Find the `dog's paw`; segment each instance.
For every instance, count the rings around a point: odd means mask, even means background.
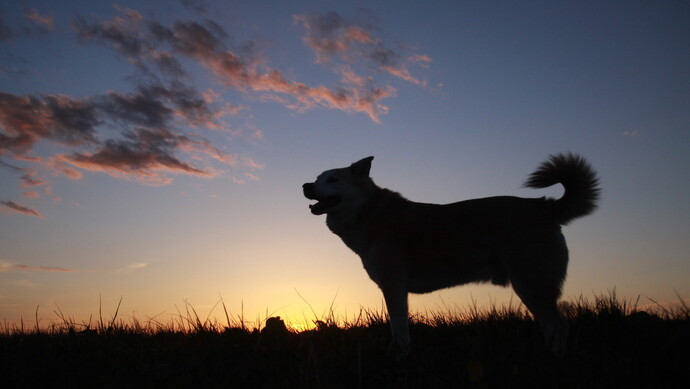
[[[388,348],[387,353],[388,358],[393,360],[398,363],[404,362],[410,354],[411,346],[409,342],[400,342],[395,340],[390,343]]]

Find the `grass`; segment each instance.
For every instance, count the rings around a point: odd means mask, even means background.
[[[0,375],[3,387],[109,387],[354,388],[450,388],[535,387],[590,388],[676,387],[685,382],[690,366],[690,309],[681,301],[673,307],[652,306],[645,311],[638,309],[638,301],[619,300],[614,291],[590,300],[583,297],[562,304],[561,308],[571,326],[568,355],[559,360],[545,352],[538,326],[522,306],[513,304],[483,309],[473,305],[465,309],[454,307],[414,314],[411,318],[412,352],[406,361],[399,363],[389,356],[390,336],[386,315],[379,311],[361,310],[357,317],[347,322],[337,320],[332,310],[314,320],[316,329],[299,332],[287,328],[279,318],[267,318],[252,329],[242,317],[228,314],[223,301],[219,301],[225,314],[226,323],[200,318],[192,306],[186,303],[171,322],[163,323],[153,317],[144,321],[118,318],[119,305],[111,319],[104,320],[100,311],[97,319],[79,323],[56,309],[60,322],[41,328],[37,324],[31,328],[5,325],[0,328]]]

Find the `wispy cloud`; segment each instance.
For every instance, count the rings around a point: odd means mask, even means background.
[[[143,269],[148,267],[150,263],[146,262],[134,262],[126,265],[117,269],[110,271],[116,274],[129,274]]]
[[[177,154],[205,154],[207,158],[227,163],[232,157],[221,152],[200,136],[195,139],[182,133],[176,126],[215,128],[219,125],[216,120],[226,114],[227,107],[216,108],[210,95],[201,93],[175,82],[170,88],[159,84],[141,85],[136,92],[125,94],[114,92],[86,99],[74,99],[64,96],[17,96],[0,92],[0,126],[4,131],[0,136],[0,155],[10,155],[47,167],[72,179],[80,179],[82,175],[76,168],[92,171],[101,171],[117,177],[134,178],[142,182],[159,185],[173,181],[164,173],[181,173],[207,177],[215,175],[209,171],[198,168],[181,159]],[[56,156],[45,160],[28,156],[39,140],[48,140],[77,149],[72,154]],[[38,177],[35,169],[18,167],[2,162],[3,167],[22,173],[20,177],[23,188],[44,185],[47,181]],[[121,137],[102,141],[98,139],[97,126],[107,122],[122,129]]]
[[[15,269],[27,271],[37,271],[60,272],[73,272],[76,270],[62,267],[34,266],[18,264],[14,266]]]
[[[182,5],[187,9],[201,13],[205,13],[207,10],[207,6],[204,0],[179,0]]]
[[[121,16],[109,21],[91,23],[82,18],[76,18],[73,24],[81,39],[86,42],[95,42],[108,45],[144,69],[157,68],[163,72],[181,74],[185,72],[180,68],[178,57],[192,59],[208,69],[228,86],[243,93],[252,92],[257,93],[265,100],[280,102],[287,107],[301,112],[320,107],[367,114],[372,120],[379,122],[381,114],[387,112],[387,108],[379,102],[394,95],[394,90],[391,86],[378,87],[371,83],[363,85],[340,84],[334,87],[319,85],[313,86],[287,77],[279,70],[269,67],[253,53],[254,44],[250,41],[233,49],[227,46],[228,35],[221,26],[210,20],[202,22],[190,21],[177,21],[166,26],[155,20],[148,20],[136,11],[125,10]],[[396,64],[390,58],[387,65],[392,69]],[[355,39],[364,40],[351,30],[350,35],[355,35]],[[395,69],[401,73],[406,69]]]
[[[96,126],[101,123],[97,117],[93,104],[86,99],[77,99],[62,95],[28,96],[18,96],[0,91],[0,127],[3,131],[0,135],[0,156],[9,152],[21,155],[25,154],[41,139],[46,139],[68,145],[78,146],[87,143],[95,143]]]
[[[386,44],[376,33],[378,29],[373,24],[349,20],[336,13],[296,15],[293,20],[305,33],[303,40],[315,53],[317,62],[331,68],[335,77],[332,85],[310,84],[271,67],[267,57],[258,52],[254,41],[239,43],[219,24],[206,16],[209,8],[201,0],[180,0],[181,7],[193,11],[189,19],[163,22],[132,9],[117,7],[117,15],[109,19],[75,16],[70,24],[78,42],[85,45],[99,45],[111,49],[133,66],[135,76],[128,79],[134,89],[128,91],[112,90],[90,96],[75,97],[62,94],[18,95],[0,91],[0,159],[1,167],[16,173],[25,198],[31,200],[45,195],[59,201],[50,182],[55,175],[81,180],[86,172],[98,172],[151,185],[168,185],[179,174],[210,178],[223,175],[238,183],[261,180],[257,173],[264,164],[216,146],[209,140],[208,131],[222,131],[227,138],[241,136],[251,143],[263,138],[263,131],[250,123],[245,131],[230,128],[227,121],[241,115],[251,117],[251,108],[225,101],[228,90],[240,95],[250,95],[252,101],[278,103],[298,113],[320,108],[364,114],[377,123],[389,110],[384,101],[395,96],[397,91],[390,81],[381,84],[373,76],[382,74],[419,85],[426,83],[410,69],[429,65],[431,58]],[[10,23],[0,15],[0,41],[32,36],[27,31],[48,33],[55,29],[55,19],[35,9],[29,9]],[[204,69],[218,81],[213,89],[199,90],[188,67],[197,65]],[[8,200],[1,203],[7,210],[43,218],[34,208]],[[37,145],[42,142],[58,146],[52,155],[35,156]]]
[[[12,38],[14,34],[12,29],[7,23],[4,19],[2,14],[0,14],[0,42],[4,41],[8,41]]]
[[[54,25],[54,18],[49,15],[44,15],[40,14],[38,10],[34,9],[28,9],[25,13],[26,18],[39,28],[44,32],[47,32],[53,29]]]
[[[180,160],[174,156],[174,151],[194,142],[185,136],[173,134],[163,129],[156,130],[138,129],[132,132],[125,133],[123,140],[110,140],[101,145],[94,153],[82,152],[77,152],[70,155],[59,155],[58,159],[62,160],[82,169],[93,171],[101,171],[117,177],[121,176],[125,177],[130,176],[151,184],[165,184],[170,182],[158,172],[168,172],[183,173],[200,176],[210,177],[212,174]]]
[[[127,269],[133,270],[142,269],[148,266],[148,263],[142,262],[135,262],[137,263],[132,263],[127,266]]]
[[[295,23],[302,25],[306,31],[306,35],[303,39],[304,43],[314,51],[317,63],[328,64],[336,58],[352,63],[363,61],[377,69],[409,82],[420,85],[426,85],[426,82],[412,75],[409,69],[411,66],[418,65],[425,67],[432,62],[430,56],[419,54],[406,55],[403,50],[395,50],[384,44],[383,40],[377,37],[373,32],[374,28],[370,23],[366,23],[347,20],[336,12],[330,12],[323,14],[314,13],[293,16]]]
[[[10,263],[6,261],[0,260],[0,272],[5,272],[9,270],[13,267],[13,264]]]
[[[0,201],[0,204],[4,205],[10,212],[18,213],[36,217],[44,219],[44,216],[36,210],[32,208],[18,204],[12,201]]]
[[[0,272],[17,271],[42,271],[49,272],[74,272],[77,270],[71,268],[48,266],[37,266],[21,264],[15,264],[5,261],[0,261]]]
[[[337,12],[330,12],[323,14],[317,14],[295,15],[293,18],[294,22],[302,25],[305,29],[307,33],[303,40],[307,45],[313,49],[317,57],[317,62],[322,63],[330,62],[332,57],[336,55],[352,55],[354,47],[358,44],[370,44],[379,42],[380,41],[362,27],[346,22]]]
[[[22,17],[18,17],[9,14],[0,9],[0,42],[5,41],[11,41],[17,39],[29,38],[38,35],[44,35],[50,33],[54,28],[54,18],[50,15],[41,14],[36,8],[26,9]],[[1,67],[0,71],[4,71]],[[7,56],[7,53],[2,54]]]
[[[57,202],[61,199],[53,193],[53,188],[47,180],[40,178],[37,170],[32,167],[21,167],[10,164],[0,159],[0,167],[10,170],[19,174],[21,174],[20,179],[21,183],[20,188],[24,190],[24,197],[28,199],[35,199],[41,197],[40,193],[37,189],[41,186],[44,194],[52,198]],[[42,163],[41,159],[37,157],[28,159],[31,161],[38,164]]]

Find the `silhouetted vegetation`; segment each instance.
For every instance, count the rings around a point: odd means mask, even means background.
[[[524,308],[512,306],[425,313],[411,317],[412,352],[406,361],[398,364],[389,352],[390,332],[384,313],[363,310],[353,322],[337,324],[332,314],[316,322],[317,329],[299,332],[288,329],[279,318],[270,318],[259,328],[248,329],[243,320],[229,321],[225,325],[201,319],[188,305],[177,321],[165,324],[149,319],[145,324],[135,319],[124,321],[115,316],[107,322],[100,317],[93,323],[75,323],[57,310],[62,322],[43,329],[6,326],[0,332],[0,382],[3,387],[129,387],[334,388],[454,388],[533,387],[564,388],[641,388],[678,387],[687,383],[687,373],[690,369],[690,309],[682,302],[671,308],[658,307],[646,311],[638,310],[637,304],[616,299],[615,292],[589,301],[583,298],[561,305],[571,327],[568,355],[560,360],[545,351],[539,329]]]

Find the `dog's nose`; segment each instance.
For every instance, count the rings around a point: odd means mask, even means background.
[[[311,198],[313,193],[314,188],[314,184],[312,183],[306,183],[304,184],[303,185],[303,193],[307,198]]]

